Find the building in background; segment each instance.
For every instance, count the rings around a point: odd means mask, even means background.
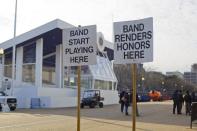
[[[175,72],[166,72],[166,76],[176,76],[181,79],[185,78],[184,77],[182,73],[178,71],[173,71]]]
[[[184,72],[184,80],[189,83],[193,84],[197,84],[197,73],[195,72]]]
[[[67,107],[76,106],[77,102],[77,76],[76,67],[63,67],[63,61],[62,33],[63,29],[69,28],[74,26],[63,21],[57,19],[23,34],[16,37],[0,44],[0,48],[4,48],[4,53],[2,57],[2,62],[0,71],[1,83],[11,83],[11,94],[17,97],[18,103],[18,108],[30,108],[35,101],[38,100],[37,106],[42,108],[59,107]],[[82,92],[86,89],[100,89],[104,99],[104,104],[114,104],[118,102],[117,79],[114,73],[113,68],[113,63],[111,62],[113,58],[113,44],[106,40],[102,36],[103,40],[102,46],[97,43],[98,47],[97,58],[97,65],[81,66],[81,82]],[[15,66],[15,79],[12,79],[12,71],[13,63]],[[15,63],[12,62],[15,54]],[[13,51],[14,47],[16,47],[15,53]],[[4,86],[0,88],[4,90]]]
[[[184,79],[185,81],[190,83],[193,84],[197,84],[197,64],[193,64],[191,67],[191,72],[184,72]]]
[[[196,72],[197,74],[197,64],[193,64],[191,67],[191,72]]]

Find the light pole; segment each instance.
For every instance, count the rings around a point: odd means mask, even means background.
[[[141,79],[142,81],[142,85],[141,83],[143,94],[145,90],[144,86],[144,82],[145,78],[143,76]]]
[[[181,85],[181,89],[183,93],[183,87],[185,86]]]
[[[12,50],[12,73],[11,88],[11,95],[13,95],[13,90],[14,86],[15,82],[14,84],[15,76],[15,61],[16,53],[15,55],[16,49],[16,44],[15,46],[16,42],[15,43],[16,39],[15,41],[16,34],[16,30],[17,18],[17,0],[15,0],[15,8],[14,23],[14,44]]]
[[[177,88],[177,84],[175,82],[175,90]]]
[[[162,88],[164,85],[164,81],[162,81]]]
[[[162,86],[162,91],[164,91],[164,81],[161,82]]]

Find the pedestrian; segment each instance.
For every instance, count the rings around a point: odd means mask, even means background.
[[[126,93],[124,93],[124,103],[125,107],[124,105],[125,109],[125,115],[130,115],[128,114],[129,100],[129,95],[126,91]]]
[[[184,100],[183,95],[181,90],[179,90],[178,93],[178,101],[177,106],[178,110],[178,114],[182,114],[182,107],[184,103]]]
[[[175,110],[177,109],[177,114],[178,112],[178,108],[177,103],[178,105],[178,90],[175,90],[172,96],[173,102],[173,114],[175,114]]]
[[[125,105],[124,101],[126,101],[124,99],[125,91],[122,91],[119,96],[119,102],[121,105],[121,110],[122,114],[124,110],[124,103]]]
[[[186,115],[189,114],[190,116],[191,108],[191,103],[192,99],[190,93],[189,95],[189,91],[186,91],[186,95],[184,97],[185,105]]]

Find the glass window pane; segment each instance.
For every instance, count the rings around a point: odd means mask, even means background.
[[[36,61],[36,44],[34,43],[23,47],[23,63],[35,63]],[[41,53],[40,55],[42,55]]]
[[[49,57],[43,59],[43,65],[42,80],[43,84],[54,85],[55,85],[56,81],[55,67],[56,59],[56,55],[53,55]]]
[[[87,89],[93,88],[92,87],[92,81],[91,77],[82,77],[81,80],[81,87]]]
[[[81,74],[86,74],[84,75],[90,74],[90,70],[88,65],[83,65],[85,66],[81,66]]]
[[[44,66],[43,69],[43,74],[42,72],[43,79],[42,77],[43,81],[42,79],[44,85],[45,84],[55,85],[55,67],[48,67]]]
[[[77,86],[77,79],[78,81],[77,76],[73,76],[75,77],[65,77],[64,82],[66,88],[76,88]],[[90,77],[81,77],[81,88],[89,89],[92,88],[92,78]]]
[[[4,64],[7,65],[12,64],[12,52],[8,52],[10,53],[7,53],[3,56],[5,56],[4,59]]]
[[[12,78],[12,65],[5,65],[4,68],[4,76],[7,77]]]
[[[112,90],[112,82],[111,81],[107,82],[109,83],[109,88],[107,89]]]
[[[69,74],[68,75],[70,74],[73,75],[77,75],[77,66],[73,66],[69,67],[65,67],[65,75]],[[86,66],[81,66],[81,74],[88,75],[90,75],[90,71],[89,66],[85,65]]]
[[[35,64],[30,64],[26,65],[23,65],[23,69],[22,76],[23,81],[26,82],[35,83]]]
[[[43,59],[43,66],[50,67],[55,67],[56,59],[56,55],[53,55],[49,57]]]
[[[71,66],[73,67],[65,67],[64,82],[65,87],[70,88],[76,88],[77,84],[77,67]],[[86,66],[81,66],[81,86],[82,88],[86,88],[87,89],[92,88],[92,80],[91,73],[89,67],[90,66],[88,66],[84,65]]]
[[[96,80],[95,79],[95,83],[94,88],[97,89],[108,90],[112,90],[112,82],[110,81]]]

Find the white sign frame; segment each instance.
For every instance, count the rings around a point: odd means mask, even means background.
[[[97,63],[96,55],[97,47],[96,48],[97,36],[96,25],[91,25],[89,26],[78,27],[68,28],[63,30],[63,60],[64,66],[74,66],[89,65],[93,65]]]
[[[113,26],[114,32],[114,63],[117,64],[128,64],[137,63],[152,62],[153,60],[153,18],[151,17],[147,18],[138,20],[130,21],[114,22]],[[143,31],[143,35],[142,33]]]

